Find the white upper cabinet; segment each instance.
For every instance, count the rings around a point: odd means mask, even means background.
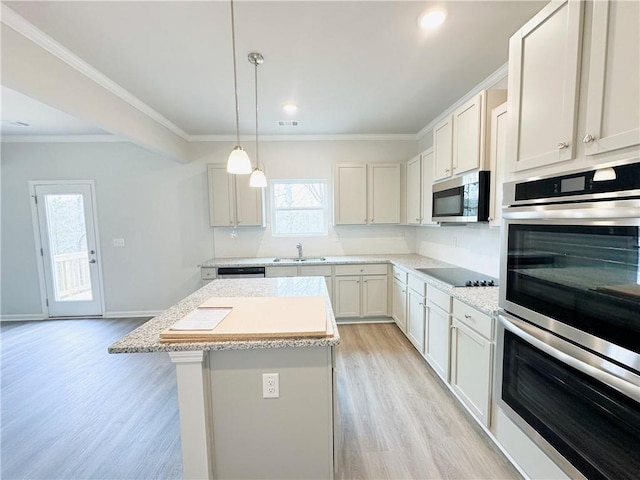
[[[421,155],[421,171],[422,175],[421,190],[421,200],[422,204],[421,211],[421,225],[438,225],[437,222],[432,221],[433,186],[434,172],[434,158],[433,147],[424,151]]]
[[[492,110],[491,117],[490,158],[491,182],[490,191],[489,224],[492,227],[500,227],[502,222],[502,208],[503,190],[502,186],[505,178],[506,158],[507,126],[507,104],[506,102]]]
[[[490,114],[492,109],[506,100],[506,90],[484,90],[467,101],[456,109],[453,113],[434,128],[434,145],[435,181],[476,170],[488,168],[489,143],[487,138],[490,133]]]
[[[435,126],[433,133],[434,137],[433,144],[434,166],[434,176],[433,180],[436,181],[450,177],[452,174],[452,162],[453,146],[452,142],[453,136],[453,117],[449,115]]]
[[[408,161],[406,167],[406,213],[407,219],[406,223],[410,225],[419,225],[422,220],[422,167],[421,156],[417,155]]]
[[[604,0],[592,2],[565,0],[551,2],[511,38],[509,57],[509,129],[507,149],[508,171],[531,176],[530,169],[538,169],[535,174],[556,174],[608,162],[637,156],[640,143],[640,35],[640,2]]]
[[[334,201],[334,215],[336,224],[367,224],[367,169],[366,164],[337,164],[335,170]]]
[[[575,119],[576,114],[583,1],[565,0],[551,2],[510,38],[509,56],[509,111],[513,127],[507,155],[516,163],[511,168],[515,171],[523,170],[569,160],[574,158]]]
[[[264,226],[265,217],[264,212],[263,189],[249,187],[249,175],[235,175],[227,173],[225,165],[216,165],[210,164],[208,168],[208,175],[210,218],[210,226],[216,227],[227,226]]]
[[[586,113],[584,131],[579,132],[586,155],[594,155],[640,144],[640,1],[614,1],[600,0],[593,3],[591,30],[591,41],[588,52],[589,62],[586,96]]]
[[[401,220],[401,164],[368,164],[369,212],[369,223],[374,224],[398,224]]]
[[[379,224],[395,224],[400,223],[401,186],[400,177],[401,168],[400,164],[336,164],[335,169],[334,202],[334,220],[336,225]]]
[[[454,175],[480,168],[481,156],[481,118],[482,108],[481,104],[482,100],[481,95],[477,95],[455,111],[453,115],[453,153],[452,172]]]

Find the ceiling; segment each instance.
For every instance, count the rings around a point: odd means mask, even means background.
[[[261,52],[266,60],[258,71],[260,104],[260,133],[270,135],[415,134],[508,60],[508,38],[547,3],[543,1],[450,1],[446,2],[396,1],[235,1],[235,6],[241,134],[255,132],[255,116],[253,67],[247,60],[248,52]],[[193,138],[202,135],[231,135],[235,133],[234,103],[229,3],[225,1],[101,1],[9,2],[3,3]],[[37,124],[37,103],[8,89],[2,89],[2,120]],[[62,134],[83,131],[97,133],[101,130],[78,122],[44,122],[30,134]],[[441,5],[447,10],[447,21],[435,31],[427,32],[418,29],[417,20],[422,11]],[[289,101],[300,106],[294,115],[284,113],[281,106]],[[277,121],[298,121],[298,127],[278,127]],[[23,134],[27,129],[12,132],[3,121],[2,133]],[[43,116],[53,114],[50,108],[41,104]]]

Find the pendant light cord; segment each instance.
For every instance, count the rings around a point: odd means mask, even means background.
[[[237,75],[236,55],[235,34],[234,7],[234,2],[231,0],[231,26],[232,42],[233,62],[234,82],[235,104],[236,127],[237,145],[240,146],[239,129],[239,109],[238,98]]]
[[[255,139],[256,143],[256,168],[259,169],[259,156],[258,149],[259,151],[258,142],[258,76],[257,72],[258,68],[258,63],[257,60],[254,66],[255,92],[256,117],[256,123],[255,121],[256,129]]]

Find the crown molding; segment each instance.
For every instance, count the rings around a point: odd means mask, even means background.
[[[459,107],[465,103],[481,91],[489,88],[508,76],[508,61],[481,82],[474,87],[466,94],[455,103],[433,120],[417,133],[416,137],[420,140],[428,133],[433,130],[436,124],[452,113]]]
[[[186,132],[102,73],[73,53],[4,4],[1,4],[0,21],[73,68],[125,102],[187,141],[189,136]]]
[[[118,135],[113,135],[105,134],[103,135],[4,135],[0,136],[0,141],[3,143],[107,143],[130,142],[130,140],[125,137]]]
[[[308,135],[302,134],[300,135],[260,135],[260,142],[293,141],[417,141],[418,137],[414,134],[334,134],[322,135],[324,134]],[[192,135],[188,137],[188,142],[228,142],[237,140],[235,135]],[[241,136],[239,140],[247,142],[255,141],[255,136]]]

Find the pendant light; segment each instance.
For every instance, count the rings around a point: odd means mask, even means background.
[[[258,132],[258,85],[257,74],[258,66],[264,62],[264,57],[259,53],[253,52],[248,55],[249,62],[254,65],[255,93],[256,126],[255,140],[256,146],[256,166],[253,170],[250,177],[250,186],[252,187],[265,188],[267,184],[266,178],[264,172],[259,167],[259,155]]]
[[[234,174],[250,174],[252,169],[251,164],[248,154],[244,151],[240,145],[239,126],[239,113],[238,98],[237,77],[236,58],[235,35],[234,8],[233,0],[231,0],[231,23],[232,43],[233,63],[234,83],[235,105],[236,133],[237,140],[236,145],[228,157],[227,168],[227,172]]]

